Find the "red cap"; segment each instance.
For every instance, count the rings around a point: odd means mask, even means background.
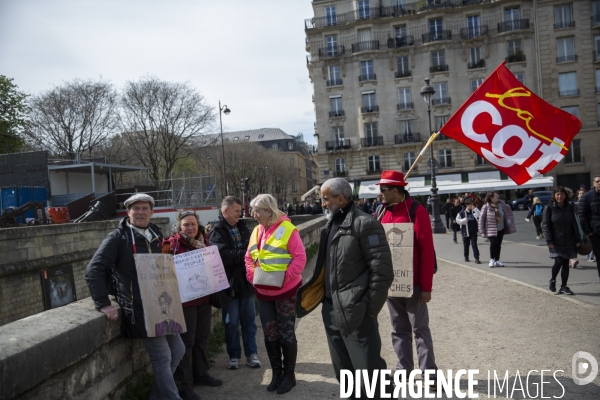
[[[383,171],[381,176],[380,181],[377,185],[403,186],[409,185],[404,179],[404,175],[402,172],[391,170]]]

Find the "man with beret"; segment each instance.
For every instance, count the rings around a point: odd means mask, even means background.
[[[154,382],[149,399],[171,399],[182,400],[198,398],[194,393],[179,393],[173,377],[174,372],[185,352],[185,347],[178,333],[154,337],[148,337],[146,329],[140,290],[134,258],[134,254],[161,253],[163,238],[159,228],[150,222],[155,200],[147,194],[140,193],[132,196],[124,202],[128,215],[122,219],[117,228],[106,237],[91,260],[86,270],[86,280],[97,310],[105,314],[110,322],[118,320],[118,309],[112,306],[108,296],[112,280],[114,286],[115,294],[121,310],[121,335],[126,338],[136,338],[141,340],[149,355],[153,368]]]

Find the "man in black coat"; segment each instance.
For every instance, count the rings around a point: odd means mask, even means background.
[[[578,204],[578,214],[582,230],[584,234],[589,236],[592,244],[594,254],[596,258],[597,268],[599,277],[600,279],[600,175],[595,175],[593,182],[593,189],[584,194]]]
[[[240,220],[242,205],[241,200],[233,196],[228,196],[223,200],[221,211],[223,216],[218,221],[214,223],[210,232],[209,240],[211,244],[217,246],[231,287],[234,293],[233,301],[226,306],[222,308],[222,318],[225,325],[225,335],[227,351],[230,358],[228,369],[238,369],[242,351],[239,338],[238,327],[241,322],[242,330],[242,337],[247,366],[257,369],[261,364],[257,357],[256,331],[257,332],[254,296],[254,290],[251,283],[247,281],[244,257],[249,243],[250,233],[244,221]]]

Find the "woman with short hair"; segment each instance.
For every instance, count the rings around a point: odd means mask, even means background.
[[[516,232],[516,228],[513,215],[512,210],[505,202],[499,199],[499,194],[495,191],[491,191],[486,194],[485,203],[482,207],[479,218],[479,230],[484,238],[488,238],[490,243],[490,259],[489,268],[500,267],[504,267],[504,265],[500,260],[501,247],[504,235]]]
[[[276,391],[280,394],[286,393],[296,385],[295,374],[295,367],[297,355],[297,342],[295,334],[296,308],[296,293],[302,283],[302,275],[306,262],[306,254],[299,232],[286,215],[277,208],[277,201],[270,194],[260,194],[251,201],[252,213],[258,224],[252,233],[245,259],[247,278],[255,287],[260,318],[264,334],[265,345],[272,369],[272,379],[267,388],[268,391]]]

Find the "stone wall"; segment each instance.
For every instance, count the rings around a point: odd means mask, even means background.
[[[120,339],[119,324],[107,322],[105,316],[95,310],[90,297],[71,304],[41,313],[0,326],[0,400],[17,399],[80,399],[84,400],[107,399],[119,399],[124,392],[127,384],[149,368],[149,359],[139,340]],[[318,230],[327,222],[323,216],[297,225],[306,247],[318,241]],[[26,235],[14,231],[12,236],[4,233],[11,230],[0,231],[0,247],[3,253],[7,253],[4,241],[16,235],[26,242]],[[12,274],[0,276],[0,281],[27,271],[27,266],[33,265],[39,260],[30,260],[30,264],[19,264],[20,268],[11,268]],[[32,236],[32,240],[45,241],[36,237],[66,234],[59,229],[48,235]],[[7,274],[8,265],[16,265],[2,260],[0,272]],[[71,234],[79,232],[76,224],[61,229],[74,229]],[[84,245],[74,245],[73,251],[84,251],[78,249]],[[113,228],[105,225],[104,229],[109,230]]]
[[[44,307],[41,279],[41,272],[45,269],[61,266],[72,266],[73,270],[77,298],[82,299],[90,296],[84,277],[87,264],[107,234],[116,228],[119,220],[105,221],[0,229],[0,326],[43,311]],[[168,218],[155,218],[151,220],[163,230],[167,232]]]

